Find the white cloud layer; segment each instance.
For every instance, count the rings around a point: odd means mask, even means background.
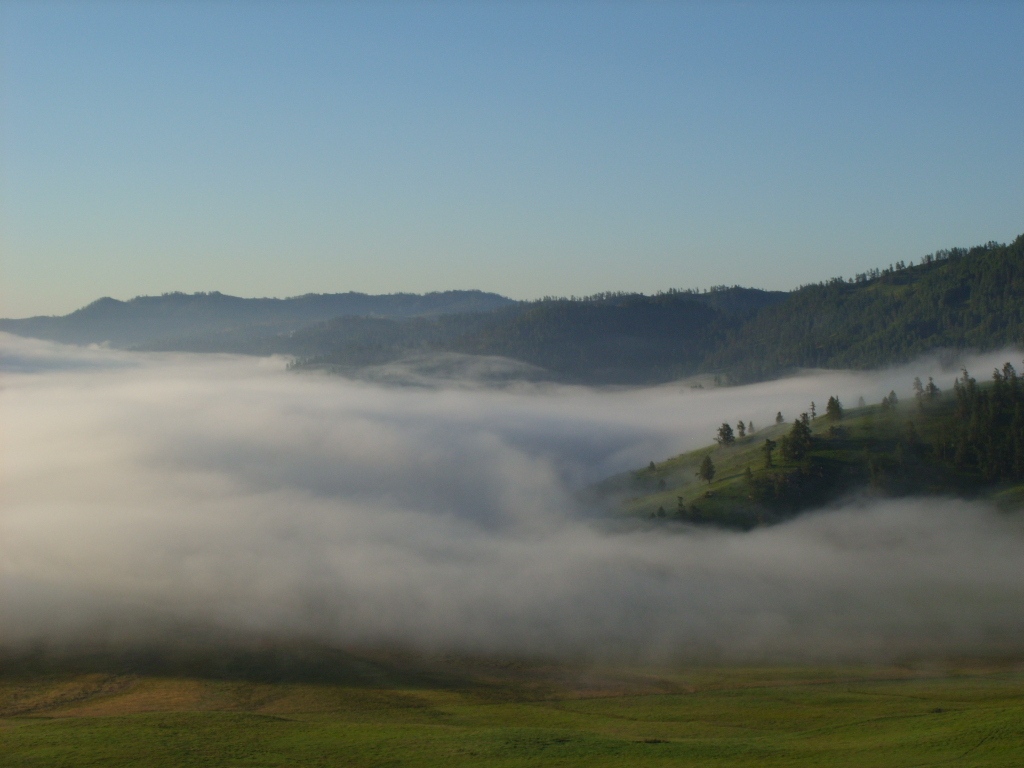
[[[68,347],[2,336],[0,553],[0,644],[153,641],[200,629],[262,639],[307,639],[343,644],[382,643],[434,650],[545,654],[583,658],[757,660],[872,660],[953,654],[1018,653],[1024,650],[1024,519],[956,500],[912,500],[855,504],[747,533],[686,529],[610,532],[575,500],[575,490],[594,480],[707,442],[723,420],[768,423],[779,409],[789,418],[834,393],[851,405],[859,395],[875,402],[892,388],[907,397],[913,375],[932,376],[945,389],[956,374],[931,361],[879,374],[826,373],[745,387],[697,391],[674,386],[620,391],[526,385],[514,388],[389,388],[327,376],[287,373],[280,359],[144,354]],[[1019,352],[968,361],[981,375]]]

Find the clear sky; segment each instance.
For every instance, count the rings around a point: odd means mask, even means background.
[[[205,290],[253,296],[345,291],[387,292],[479,288],[517,297],[735,284],[781,289],[921,256],[939,248],[1013,239],[1024,227],[1024,3],[597,3],[65,2],[0,0],[0,316],[65,313],[99,297]]]

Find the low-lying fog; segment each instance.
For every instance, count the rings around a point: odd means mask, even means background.
[[[931,376],[946,390],[956,375],[932,360],[880,374],[826,373],[743,387],[701,390],[673,386],[623,391],[529,385],[505,389],[383,387],[324,375],[288,373],[282,360],[210,356],[140,354],[70,347],[2,336],[0,535],[0,644],[152,641],[203,628],[238,637],[397,645],[422,649],[651,660],[884,660],[948,654],[1018,653],[1024,649],[1024,519],[976,504],[936,499],[854,503],[746,534],[672,526],[613,533],[575,500],[577,490],[596,480],[709,442],[721,421],[769,424],[780,409],[789,420],[835,393],[846,405],[880,400],[891,388],[906,399],[914,375]],[[967,361],[979,379],[1019,351]]]

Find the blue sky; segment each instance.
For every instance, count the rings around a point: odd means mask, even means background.
[[[253,296],[345,291],[387,292],[479,288],[517,297],[738,284],[781,289],[921,256],[939,248],[1012,238],[1024,231],[1024,11],[1022,3],[364,3],[296,2],[57,3],[0,0],[0,315],[65,313],[98,297],[206,290]]]

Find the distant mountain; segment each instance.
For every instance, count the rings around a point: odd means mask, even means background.
[[[478,291],[454,291],[421,295],[314,294],[288,299],[242,299],[217,293],[135,298],[127,303],[104,298],[66,316],[0,320],[0,331],[73,343],[103,342],[138,349],[293,355],[296,368],[322,368],[353,374],[368,366],[399,364],[399,369],[431,370],[429,356],[459,361],[460,370],[479,369],[463,356],[489,359],[485,369],[493,368],[495,357],[522,363],[501,370],[530,370],[530,377],[593,384],[651,384],[695,374],[711,374],[731,383],[772,378],[801,367],[869,368],[904,362],[932,349],[986,350],[1024,342],[1024,234],[1008,245],[990,243],[970,249],[956,248],[929,255],[915,265],[901,262],[847,279],[838,278],[786,292],[720,286],[704,292],[670,290],[654,295],[607,293],[580,299],[549,298],[525,303]]]
[[[446,291],[441,293],[372,295],[360,293],[312,294],[291,298],[241,298],[216,292],[187,294],[181,293],[137,297],[129,301],[102,298],[66,316],[0,320],[0,331],[68,343],[82,344],[107,342],[114,346],[203,351],[276,351],[275,337],[305,326],[339,316],[402,318],[487,311],[516,304],[511,300],[496,294],[479,291]]]

